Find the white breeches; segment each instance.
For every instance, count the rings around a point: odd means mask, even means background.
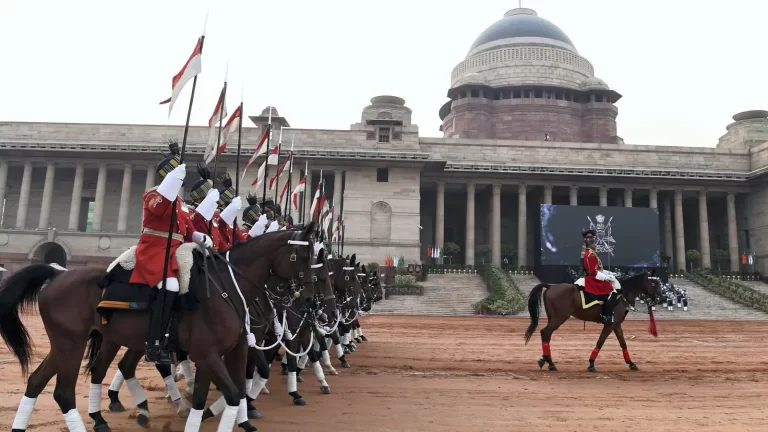
[[[178,293],[180,289],[180,287],[178,279],[174,277],[169,277],[166,279],[166,283],[165,288],[170,292],[174,292]],[[163,289],[163,283],[162,281],[157,285],[158,289]]]

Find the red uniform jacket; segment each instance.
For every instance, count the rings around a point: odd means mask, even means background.
[[[612,284],[608,281],[601,281],[596,279],[596,275],[598,271],[603,269],[602,264],[598,255],[593,250],[588,248],[585,252],[584,257],[584,268],[588,270],[588,274],[585,278],[585,291],[592,294],[599,295],[606,295],[612,292],[613,290]]]
[[[130,279],[130,283],[142,283],[153,287],[162,281],[170,219],[172,208],[172,202],[164,197],[155,189],[151,189],[144,194],[143,217],[143,230],[136,251],[136,263]],[[191,241],[191,235],[193,231],[189,220],[189,210],[182,206],[182,201],[178,196],[175,200],[176,210],[176,219],[171,247],[168,271],[168,277],[178,277],[178,265],[175,254],[176,250],[182,243]]]
[[[250,229],[245,227],[238,227],[236,231],[236,234],[238,241],[246,241],[250,239],[251,238],[249,234]]]
[[[209,235],[213,244],[214,251],[221,251],[222,241],[215,222],[212,224],[201,216],[195,209],[190,209],[190,220],[194,230]],[[217,215],[214,212],[214,221]],[[210,232],[208,231],[210,226]]]
[[[222,220],[219,211],[215,211],[213,218],[218,227],[214,229],[218,230],[218,235],[220,243],[219,251],[224,252],[232,246],[233,242],[233,229]]]

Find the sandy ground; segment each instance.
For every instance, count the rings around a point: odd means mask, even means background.
[[[599,331],[597,325],[568,321],[554,336],[551,349],[560,372],[540,371],[536,364],[541,352],[537,333],[532,344],[524,346],[522,336],[527,319],[366,316],[363,325],[369,340],[347,358],[354,367],[328,379],[333,394],[321,395],[313,374],[305,372],[305,382],[298,387],[310,404],[304,407],[293,407],[277,365],[268,386],[272,394],[260,396],[257,404],[265,419],[252,421],[262,431],[607,431],[768,431],[768,370],[766,350],[768,323],[716,322],[659,322],[659,339],[647,334],[647,322],[629,322],[624,326],[631,354],[642,371],[630,372],[624,363],[616,339],[609,339],[597,362],[598,373],[586,373],[587,360]],[[163,382],[153,367],[143,363],[138,374],[148,394],[152,416],[151,431],[183,431],[184,424],[165,401]],[[8,431],[24,388],[18,365],[5,348],[0,349],[0,394],[0,429]],[[40,397],[29,431],[66,431],[61,413],[52,398],[53,380]],[[27,317],[26,322],[37,345],[36,358],[39,363],[48,347],[41,323],[36,317]],[[114,431],[140,430],[129,413],[104,413]],[[78,381],[78,406],[89,428],[93,425],[87,417],[87,381]],[[127,407],[133,404],[125,386],[120,397]],[[218,420],[208,421],[201,430],[215,431]],[[210,402],[219,395],[211,393]]]

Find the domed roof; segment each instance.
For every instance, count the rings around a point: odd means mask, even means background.
[[[601,79],[596,77],[591,77],[582,81],[580,85],[582,89],[587,90],[610,90],[609,86]]]
[[[479,73],[475,72],[471,72],[464,75],[457,81],[455,86],[468,85],[487,85],[488,83],[487,79]]]
[[[471,55],[479,47],[492,42],[508,39],[523,38],[533,38],[548,39],[556,42],[553,44],[576,52],[575,47],[570,39],[559,27],[547,20],[539,17],[534,10],[526,8],[517,8],[507,12],[504,17],[490,26],[484,31],[479,36],[472,45],[469,52]]]

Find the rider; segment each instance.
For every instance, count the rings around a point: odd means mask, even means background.
[[[218,211],[214,215],[214,220],[217,225],[221,241],[220,251],[224,251],[232,246],[234,242],[234,228],[233,230],[234,221],[241,207],[241,198],[235,195],[236,191],[232,186],[232,181],[228,173],[224,173],[217,179],[219,183],[218,187],[220,194],[220,198],[218,202]]]
[[[157,297],[152,306],[148,339],[146,349],[146,360],[160,364],[171,364],[171,357],[165,342],[174,302],[179,289],[179,267],[175,254],[179,246],[186,241],[192,240],[205,247],[210,247],[212,243],[210,237],[198,231],[193,230],[188,218],[188,211],[179,195],[186,173],[186,165],[180,163],[179,148],[177,141],[170,141],[169,146],[170,152],[157,167],[156,171],[162,180],[160,185],[145,192],[144,197],[142,231],[136,251],[136,263],[129,282],[158,287]],[[171,224],[172,204],[176,206],[176,219],[173,223],[171,250],[167,251],[167,241]],[[167,279],[163,282],[164,265],[168,268]],[[165,255],[169,251],[169,260],[165,262]],[[165,287],[165,292],[160,291]]]
[[[213,216],[219,196],[219,191],[213,187],[213,183],[208,166],[201,162],[197,167],[201,179],[192,186],[190,194],[192,199],[192,204],[190,208],[189,218],[194,230],[205,233],[209,233],[214,243],[214,250],[218,240],[216,234],[209,231],[211,227],[211,219]]]
[[[248,234],[254,225],[259,219],[261,215],[261,210],[257,202],[256,196],[250,193],[246,196],[246,200],[249,205],[243,212],[242,221],[242,227],[237,228],[237,237],[239,241],[245,241],[252,237]]]
[[[603,304],[602,319],[604,324],[613,323],[613,310],[615,306],[618,291],[621,287],[612,272],[604,270],[600,259],[596,252],[596,232],[593,230],[588,230],[583,233],[586,249],[583,257],[584,267],[588,273],[585,279],[585,291],[597,295],[609,295]]]

